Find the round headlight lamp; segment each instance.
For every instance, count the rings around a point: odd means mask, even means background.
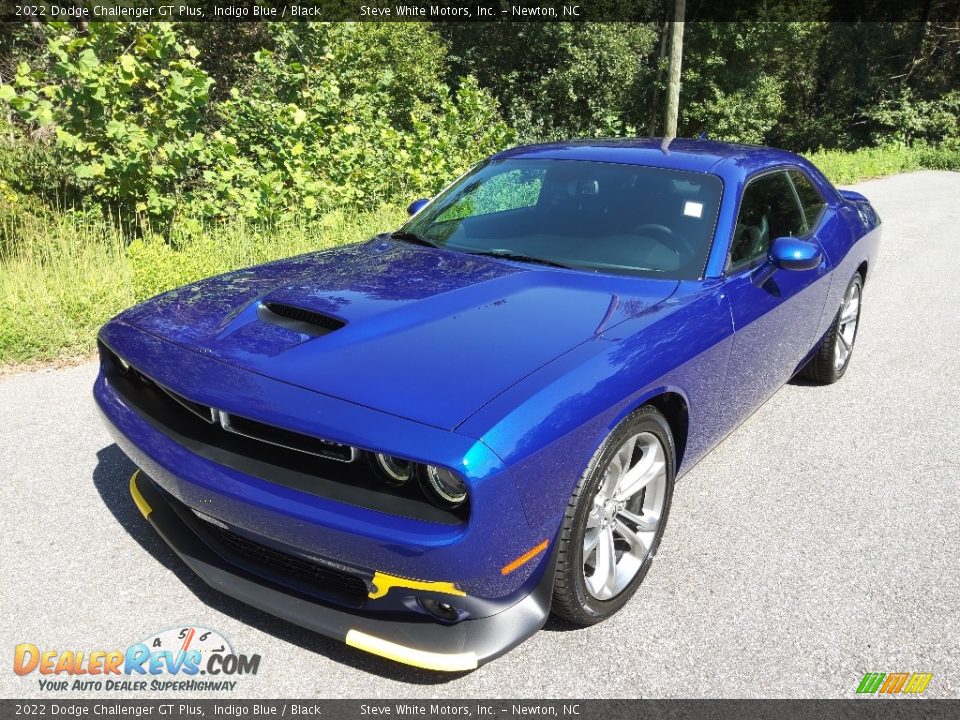
[[[425,469],[425,483],[428,496],[443,507],[455,507],[460,505],[467,499],[467,490],[462,480],[454,473],[444,468],[428,465]]]
[[[416,464],[411,461],[380,453],[374,454],[374,464],[389,484],[403,485],[415,476]]]

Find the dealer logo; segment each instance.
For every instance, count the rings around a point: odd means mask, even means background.
[[[39,675],[37,680],[40,690],[57,691],[232,691],[237,687],[239,676],[257,675],[261,658],[259,654],[248,655],[235,652],[229,641],[216,631],[200,627],[190,626],[169,629],[152,635],[123,649],[65,650],[43,649],[32,643],[19,643],[14,650],[14,672],[21,676]]]
[[[917,695],[924,693],[933,677],[933,673],[917,673],[897,672],[893,673],[871,672],[864,675],[856,691],[859,694],[898,695],[896,694]]]

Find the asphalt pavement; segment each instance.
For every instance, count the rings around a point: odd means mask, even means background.
[[[960,231],[960,173],[918,172],[857,185],[874,203],[884,222],[881,256],[867,279],[861,328],[850,370],[834,387],[788,384],[679,482],[663,544],[651,572],[632,602],[619,615],[593,628],[575,629],[556,621],[506,656],[471,673],[448,676],[399,666],[312,634],[221,595],[193,577],[143,520],[126,492],[133,468],[102,428],[91,395],[95,364],[18,374],[0,380],[0,657],[0,697],[81,697],[85,694],[41,691],[35,674],[21,678],[12,671],[13,647],[27,641],[44,649],[83,650],[122,648],[166,628],[193,625],[216,629],[240,652],[261,654],[259,674],[242,679],[233,693],[214,693],[209,697],[388,697],[444,698],[503,697],[852,697],[864,672],[933,672],[928,697],[960,697]],[[115,693],[115,697],[148,697],[149,693]]]

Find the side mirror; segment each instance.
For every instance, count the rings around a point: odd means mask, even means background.
[[[818,244],[792,237],[781,237],[774,240],[769,250],[769,259],[776,267],[786,270],[798,271],[809,270],[818,267],[822,260],[822,253]]]
[[[408,206],[407,211],[410,216],[414,215],[420,211],[430,200],[427,198],[422,198],[414,201]]]

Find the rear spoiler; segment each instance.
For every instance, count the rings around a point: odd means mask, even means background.
[[[869,230],[877,226],[881,223],[879,216],[867,198],[860,193],[852,190],[844,189],[837,190],[843,199],[854,204],[862,221],[865,228]]]
[[[846,200],[854,202],[860,202],[869,203],[868,199],[860,193],[849,189],[839,189],[838,191],[841,196]]]

